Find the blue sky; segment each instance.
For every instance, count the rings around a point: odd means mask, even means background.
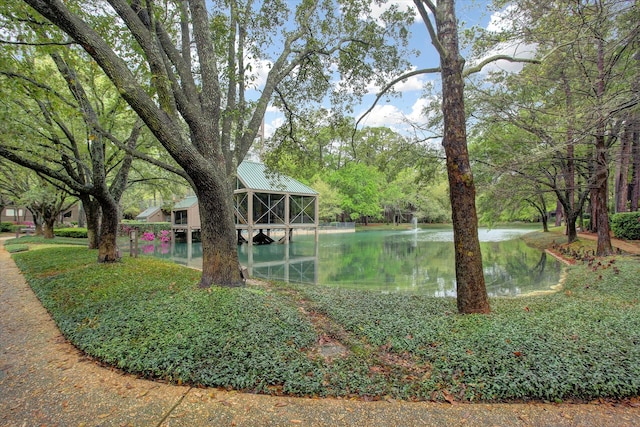
[[[361,126],[386,126],[398,131],[403,132],[407,130],[406,120],[419,124],[425,120],[421,110],[427,101],[421,98],[424,85],[430,81],[439,82],[439,74],[431,74],[414,77],[395,86],[396,91],[401,93],[401,97],[382,98],[371,113],[363,120]],[[439,60],[431,44],[426,28],[416,11],[416,19],[411,29],[410,47],[418,50],[422,53],[416,60],[414,64],[416,68],[422,68],[437,67]],[[483,27],[494,26],[495,20],[487,9],[488,0],[463,0],[456,3],[458,19],[467,27],[477,25]],[[271,135],[276,127],[282,123],[283,117],[281,113],[270,108],[265,117],[265,133],[267,137]],[[368,94],[360,105],[354,108],[356,118],[363,114],[372,105],[379,88],[371,87]],[[416,10],[412,0],[393,0],[403,7],[409,7]],[[378,9],[373,9],[374,14]]]

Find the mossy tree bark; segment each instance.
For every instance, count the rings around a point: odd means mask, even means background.
[[[440,54],[440,62],[442,81],[442,107],[444,122],[443,144],[445,151],[451,203],[454,235],[457,294],[457,305],[459,313],[489,313],[490,309],[483,272],[478,232],[478,221],[475,202],[475,187],[468,154],[464,102],[464,88],[463,73],[464,61],[459,52],[457,27],[454,0],[438,1],[435,19],[439,42],[443,48]]]

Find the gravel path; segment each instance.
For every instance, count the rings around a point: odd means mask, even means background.
[[[47,426],[311,426],[549,426],[610,426],[620,427],[640,425],[640,406],[632,403],[616,404],[607,403],[591,404],[444,404],[425,402],[417,403],[388,401],[374,402],[334,399],[283,398],[224,391],[216,389],[198,389],[143,380],[100,365],[85,357],[64,339],[51,318],[28,286],[0,239],[0,426],[14,427]]]

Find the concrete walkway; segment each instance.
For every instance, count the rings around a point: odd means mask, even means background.
[[[629,427],[640,425],[640,405],[603,403],[593,404],[452,404],[397,402],[393,401],[367,402],[336,399],[315,399],[272,397],[210,389],[199,389],[144,380],[127,375],[88,359],[65,340],[24,279],[0,240],[0,426],[15,427],[42,426],[314,426],[601,426]]]

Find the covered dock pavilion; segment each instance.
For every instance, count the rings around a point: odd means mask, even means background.
[[[274,242],[277,238],[280,242],[286,243],[290,241],[295,230],[313,231],[317,242],[319,225],[318,204],[318,192],[288,176],[268,171],[265,165],[256,162],[244,161],[237,168],[236,187],[234,191],[234,217],[238,238],[238,244],[249,242],[256,244],[266,244]],[[172,233],[186,233],[187,242],[192,243],[193,233],[200,232],[200,219],[196,196],[190,196],[177,203],[173,209],[171,217]]]

